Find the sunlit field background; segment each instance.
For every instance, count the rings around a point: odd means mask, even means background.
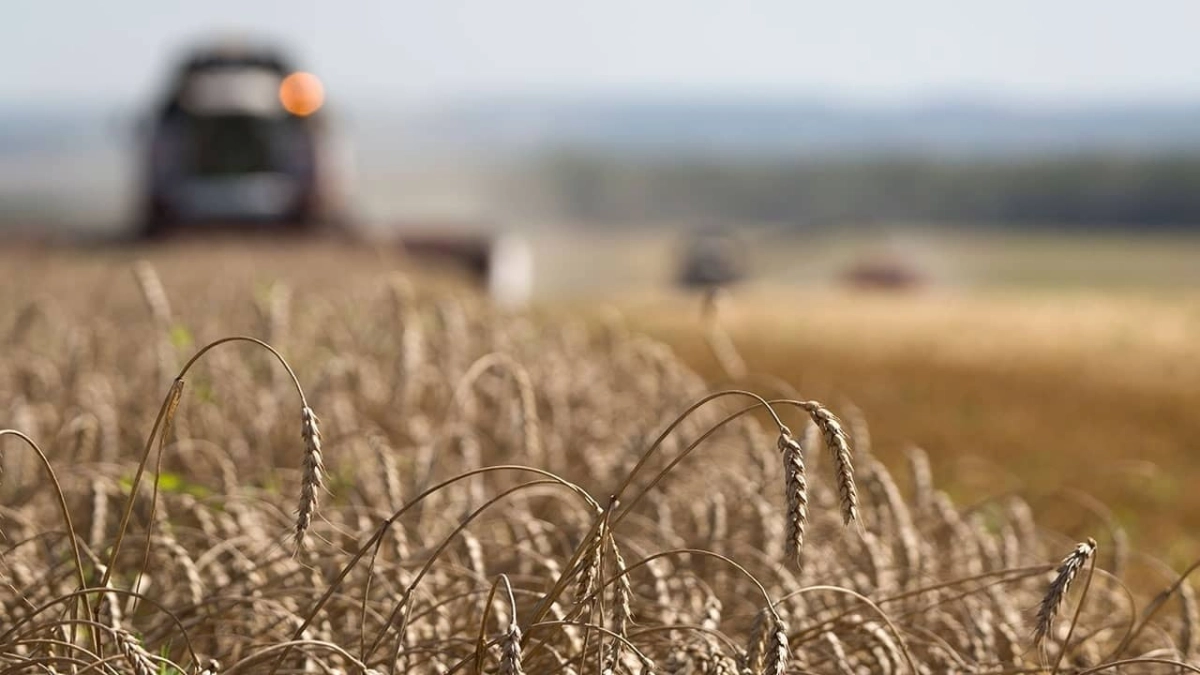
[[[1195,440],[1200,429],[1200,294],[1195,290],[1200,271],[1200,240],[1183,236],[936,236],[928,232],[899,237],[791,237],[750,248],[755,278],[725,294],[718,317],[752,373],[775,375],[808,396],[858,405],[870,423],[872,445],[881,456],[900,462],[906,447],[917,444],[932,455],[939,477],[950,481],[956,495],[971,501],[1018,489],[1044,495],[1040,503],[1052,518],[1057,500],[1079,500],[1061,491],[1079,491],[1103,502],[1137,542],[1181,562],[1199,553],[1200,500],[1188,486],[1200,475]],[[596,303],[615,306],[637,326],[666,340],[714,382],[726,377],[707,341],[700,294],[662,291],[622,297],[593,293],[586,302],[553,303],[556,308],[576,309]],[[915,290],[857,290],[840,283],[841,275],[860,259],[884,252],[893,253],[931,276],[929,285]],[[648,238],[646,244],[628,248],[649,261],[669,262],[670,245]],[[572,282],[605,277],[604,264],[581,268],[564,263]],[[643,273],[665,282],[669,264],[643,266]],[[616,263],[614,274],[633,273]]]

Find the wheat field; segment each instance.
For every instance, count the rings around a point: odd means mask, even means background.
[[[1179,566],[1200,557],[1200,495],[1187,487],[1200,478],[1195,449],[1200,430],[1200,315],[1195,291],[1119,293],[1108,291],[935,291],[901,294],[747,288],[731,293],[721,307],[720,324],[751,373],[773,376],[831,404],[856,405],[868,419],[879,456],[899,462],[905,448],[916,444],[932,456],[936,477],[960,500],[976,500],[1018,489],[1031,498],[1041,519],[1054,519],[1055,528],[1081,531],[1080,502],[1089,502],[1090,521],[1114,521],[1140,546],[1156,551]],[[668,342],[710,381],[728,380],[711,347],[696,298],[630,300],[618,306],[640,329]]]
[[[1084,499],[1058,501],[1049,512],[1020,489],[957,501],[942,483],[944,449],[894,451],[884,423],[898,415],[848,387],[816,385],[802,364],[757,376],[766,342],[708,321],[657,324],[636,311],[503,313],[456,284],[372,251],[213,246],[139,251],[5,255],[0,319],[0,673],[771,673],[1200,673],[1196,600],[1184,567],[1160,562],[1162,551],[1133,546],[1116,518]]]

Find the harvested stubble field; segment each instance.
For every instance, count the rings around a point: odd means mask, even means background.
[[[381,256],[275,249],[187,248],[100,255],[7,256],[0,296],[0,402],[4,475],[0,490],[0,672],[189,673],[305,672],[698,673],[1198,672],[1195,596],[1180,574],[1127,543],[1093,505],[1065,499],[1054,508],[1082,518],[1070,531],[1046,527],[1020,490],[957,506],[933,479],[943,473],[919,450],[882,461],[856,408],[791,390],[792,370],[726,387],[706,381],[663,343],[641,336],[621,320],[505,315],[448,283],[429,282]]]

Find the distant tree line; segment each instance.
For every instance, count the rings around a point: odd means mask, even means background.
[[[557,209],[574,218],[604,222],[662,220],[785,222],[801,225],[889,220],[992,223],[1019,228],[1190,228],[1200,226],[1200,156],[1143,156],[1094,155],[1057,158],[991,159],[936,159],[925,157],[849,158],[803,160],[644,158],[617,157],[563,152],[543,160],[538,171]]]

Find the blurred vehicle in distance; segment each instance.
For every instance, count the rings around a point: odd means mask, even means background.
[[[325,106],[323,86],[317,76],[296,69],[283,53],[264,45],[221,43],[194,47],[179,63],[167,91],[146,121],[139,191],[139,235],[149,238],[202,226],[275,226],[292,231],[316,230],[347,218],[349,170],[345,148],[334,132]]]
[[[930,272],[921,268],[917,261],[897,253],[880,253],[868,254],[856,259],[840,273],[840,280],[847,287],[865,290],[911,291],[924,288],[934,283]]]
[[[534,288],[534,265],[532,248],[527,238],[516,232],[502,232],[490,227],[486,230],[466,227],[452,221],[426,223],[422,226],[415,222],[406,223],[403,232],[395,237],[394,242],[403,254],[420,263],[442,265],[462,272],[500,307],[510,309],[523,307],[531,300]]]
[[[519,306],[530,298],[533,269],[527,241],[486,225],[465,228],[455,220],[413,214],[372,228],[351,222],[349,149],[328,115],[322,82],[314,75],[298,69],[281,51],[264,44],[241,41],[203,44],[190,49],[180,61],[166,91],[146,121],[144,145],[139,148],[141,166],[137,238],[154,239],[170,235],[199,236],[233,230],[246,233],[294,236],[306,233],[329,233],[362,245],[392,244],[416,262],[456,268],[503,306]]]
[[[746,274],[746,248],[744,242],[730,233],[713,229],[706,229],[687,234],[687,239],[684,244],[678,272],[678,283],[683,287],[708,289],[727,286],[742,280]]]

